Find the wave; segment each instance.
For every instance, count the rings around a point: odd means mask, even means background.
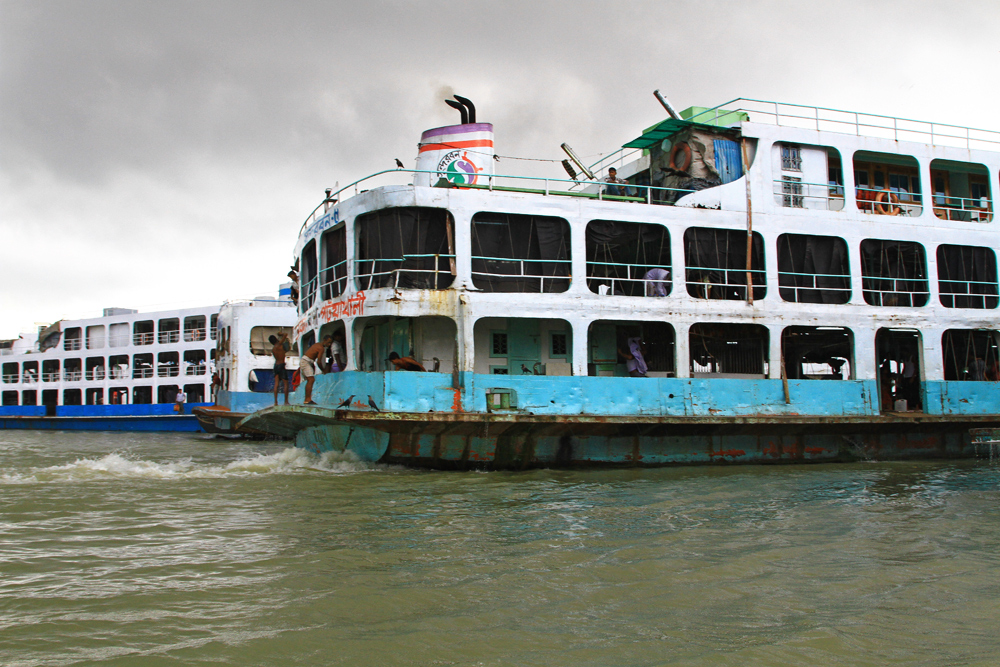
[[[99,458],[80,458],[68,464],[30,469],[21,473],[5,473],[0,476],[0,483],[14,483],[81,481],[91,481],[109,479],[160,479],[164,480],[222,478],[275,474],[349,474],[388,469],[387,466],[363,462],[352,452],[326,452],[319,455],[297,447],[291,447],[281,451],[269,454],[260,454],[236,460],[224,465],[202,463],[189,458],[163,462],[146,460],[128,451],[116,451]]]

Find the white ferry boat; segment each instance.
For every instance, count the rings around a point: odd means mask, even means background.
[[[282,286],[279,300],[260,298],[250,301],[225,302],[218,313],[216,335],[218,344],[215,350],[217,381],[214,405],[194,407],[193,412],[206,432],[231,434],[258,435],[252,430],[239,430],[236,425],[248,414],[274,404],[274,359],[272,355],[273,343],[268,339],[285,334],[290,341],[298,317],[296,309],[288,299],[290,286]],[[286,357],[287,377],[290,389],[297,383],[298,355],[291,349]],[[283,390],[276,400],[284,403]]]
[[[223,409],[251,410],[269,404],[273,363],[268,346],[265,360],[259,336],[284,327],[290,332],[296,316],[285,285],[278,297],[261,297],[249,302],[237,302],[216,306],[144,313],[122,308],[106,308],[102,317],[76,320],[63,320],[17,339],[0,341],[2,404],[0,411],[0,428],[172,431],[202,431],[193,410],[211,406],[216,399]],[[178,392],[185,393],[185,402],[178,408]]]
[[[288,437],[315,451],[347,448],[363,459],[442,468],[514,468],[551,465],[809,461],[972,456],[971,429],[999,427],[997,246],[1000,239],[991,189],[1000,185],[1000,133],[852,112],[744,99],[678,113],[660,97],[670,116],[596,164],[584,165],[566,144],[568,178],[525,178],[495,172],[493,126],[476,121],[472,102],[456,96],[463,122],[422,133],[415,170],[381,171],[331,193],[303,224],[294,250],[302,268],[302,296],[295,333],[301,350],[338,331],[346,342],[346,371],[319,375],[312,395],[318,405],[268,408],[243,419],[244,426]],[[398,372],[401,357],[418,364],[428,372]]]

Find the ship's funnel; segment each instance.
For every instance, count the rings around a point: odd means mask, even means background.
[[[493,175],[494,151],[493,125],[489,123],[469,123],[437,128],[423,132],[418,148],[414,185],[433,186],[443,177],[457,186],[479,183],[486,177]]]

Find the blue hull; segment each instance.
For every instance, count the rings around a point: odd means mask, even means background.
[[[297,445],[318,452],[349,449],[361,459],[435,468],[479,468],[502,469],[560,465],[648,465],[830,461],[865,459],[963,458],[976,455],[968,429],[1000,426],[1000,383],[925,383],[922,392],[923,412],[887,413],[879,410],[876,383],[869,381],[790,380],[787,398],[781,380],[503,376],[464,374],[459,377],[430,373],[344,373],[318,377],[313,397],[321,405],[268,408],[247,417],[241,424],[296,440]],[[352,393],[355,397],[350,409],[333,409]],[[373,397],[381,412],[368,408],[368,395]],[[294,402],[302,403],[301,389]]]
[[[191,408],[209,405],[204,403],[195,403],[185,406],[185,414],[175,414],[173,405],[165,404],[141,405],[61,406],[48,409],[44,406],[0,407],[0,429],[11,429],[117,431],[163,432],[203,432],[194,414],[190,414]]]

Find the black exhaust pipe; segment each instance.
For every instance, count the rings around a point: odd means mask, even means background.
[[[459,102],[464,105],[468,108],[469,119],[468,122],[471,123],[476,123],[476,110],[474,105],[470,99],[460,96],[456,94],[454,97]]]
[[[462,124],[468,124],[469,120],[468,116],[468,112],[465,106],[456,101],[450,99],[446,99],[445,102],[450,106],[460,111]]]

